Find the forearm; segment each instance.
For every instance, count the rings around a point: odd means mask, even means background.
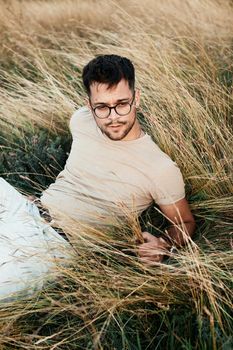
[[[190,210],[187,200],[184,198],[174,204],[168,205],[160,205],[160,209],[169,223],[175,223],[169,226],[165,231],[164,234],[160,234],[155,236],[147,232],[142,232],[144,242],[140,244],[138,250],[141,261],[142,261],[148,264],[153,264],[157,262],[161,262],[164,256],[169,255],[173,252],[173,246],[178,248],[188,243],[188,242],[193,235],[195,228],[195,221],[193,216]]]
[[[175,245],[177,247],[184,246],[193,235],[195,230],[195,221],[189,221],[191,222],[186,222],[176,225],[171,226],[166,229],[164,237],[169,241],[171,245]]]

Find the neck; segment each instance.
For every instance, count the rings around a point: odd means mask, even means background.
[[[123,140],[124,141],[129,141],[134,140],[140,138],[143,134],[143,130],[142,132],[141,126],[138,121],[137,118],[133,127]]]

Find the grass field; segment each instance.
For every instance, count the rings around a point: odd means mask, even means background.
[[[197,221],[197,229],[193,242],[164,264],[151,268],[141,265],[134,256],[126,254],[125,250],[132,249],[132,235],[139,231],[138,223],[131,222],[127,228],[106,233],[95,231],[84,232],[73,222],[64,229],[77,247],[78,254],[68,267],[60,269],[61,278],[30,299],[23,299],[0,306],[0,349],[126,349],[131,350],[160,349],[231,350],[233,346],[232,297],[233,240],[233,138],[232,133],[233,111],[233,3],[229,0],[127,0],[110,1],[82,0],[53,1],[19,0],[0,1],[0,175],[23,192],[37,195],[52,182],[65,163],[71,142],[68,126],[69,119],[74,110],[84,103],[85,95],[81,82],[82,67],[97,54],[114,53],[129,57],[134,62],[137,73],[137,87],[141,89],[142,99],[139,117],[144,126],[161,148],[175,160],[181,169],[186,183],[187,197]]]

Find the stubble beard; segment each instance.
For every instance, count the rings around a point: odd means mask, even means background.
[[[119,122],[109,123],[104,126],[99,126],[99,127],[103,134],[104,134],[110,139],[113,141],[119,141],[125,138],[129,133],[132,129],[135,124],[137,119],[135,114],[133,121],[132,122],[128,124],[128,122]],[[119,134],[117,133],[111,132],[106,128],[113,124],[121,125],[125,125],[127,126],[125,130],[123,130],[123,132]]]

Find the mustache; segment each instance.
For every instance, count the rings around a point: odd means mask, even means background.
[[[109,126],[117,124],[118,125],[124,125],[127,123],[125,122],[120,122],[116,121],[114,122],[110,121],[110,122],[105,124],[105,126]]]

